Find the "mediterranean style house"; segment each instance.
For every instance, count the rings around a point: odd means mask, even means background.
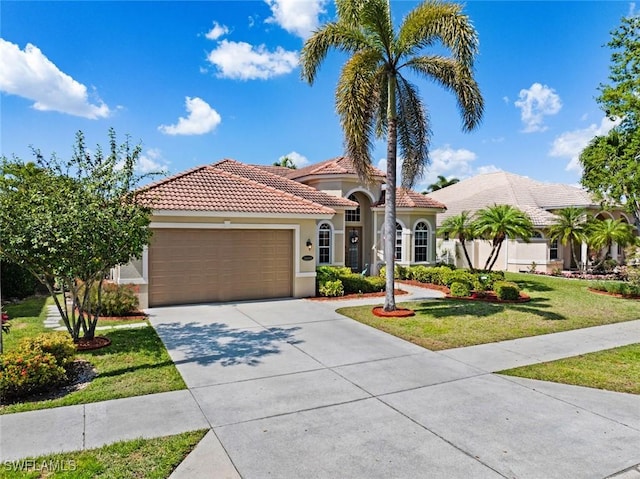
[[[447,205],[447,211],[436,218],[438,227],[449,217],[457,215],[466,210],[474,214],[479,209],[498,204],[507,204],[518,208],[527,214],[533,222],[537,232],[528,244],[517,238],[509,238],[502,247],[495,269],[510,271],[520,271],[530,269],[535,262],[535,267],[538,271],[549,272],[583,267],[588,261],[588,252],[586,243],[573,245],[580,264],[572,264],[570,245],[563,245],[549,239],[547,230],[556,220],[555,212],[563,208],[572,206],[584,208],[588,215],[602,219],[610,218],[623,220],[633,225],[633,218],[621,209],[609,210],[605,211],[586,190],[569,185],[538,182],[526,177],[501,171],[473,177],[436,191],[429,193],[430,197]],[[491,249],[489,242],[482,240],[474,240],[466,245],[474,268],[482,268]],[[440,253],[451,252],[451,258],[458,267],[468,267],[457,240],[451,239],[439,240]],[[614,244],[609,252],[611,257],[618,260],[623,259],[623,250]]]
[[[351,161],[344,156],[299,169],[245,164],[229,159],[192,169],[144,187],[139,192],[140,198],[152,207],[152,239],[141,258],[114,269],[113,278],[117,283],[138,285],[141,308],[167,305],[287,297],[309,297],[315,294],[316,267],[320,265],[346,266],[359,273],[376,274],[383,263],[384,173],[374,169],[374,180],[370,186],[361,182]],[[407,189],[397,188],[397,231],[394,237],[396,260],[401,264],[433,264],[436,259],[436,216],[447,208],[441,202]]]

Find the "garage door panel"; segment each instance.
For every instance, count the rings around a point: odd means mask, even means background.
[[[292,296],[293,270],[292,230],[204,230],[168,229],[155,231],[149,250],[149,293],[151,306],[203,302],[208,302],[285,297]]]

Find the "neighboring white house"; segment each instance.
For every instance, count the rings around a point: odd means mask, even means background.
[[[384,173],[375,169],[373,185],[365,185],[360,181],[351,161],[343,156],[296,170],[262,165],[249,165],[227,159],[211,165],[195,168],[145,187],[138,194],[153,207],[151,226],[153,237],[142,258],[115,269],[114,278],[117,282],[138,284],[141,308],[161,305],[285,297],[306,297],[315,295],[316,266],[321,265],[347,266],[356,272],[377,273],[383,260]],[[446,210],[442,203],[410,190],[397,188],[397,227],[395,236],[396,258],[400,264],[433,264],[436,259],[435,231],[437,214]]]
[[[534,262],[538,271],[550,272],[556,269],[567,269],[579,267],[588,261],[586,244],[575,244],[579,265],[572,264],[572,256],[569,244],[564,246],[556,241],[551,241],[548,236],[548,228],[555,222],[556,216],[554,212],[563,208],[572,206],[585,208],[588,215],[603,219],[607,218],[620,219],[632,224],[632,218],[622,210],[605,211],[586,190],[569,185],[538,182],[529,178],[502,171],[475,176],[428,194],[434,199],[447,205],[447,211],[437,217],[438,227],[449,217],[457,215],[466,210],[473,213],[480,209],[497,204],[507,204],[518,208],[529,215],[536,229],[536,234],[528,244],[517,238],[511,238],[503,244],[501,252],[494,268],[509,271],[527,270]],[[474,268],[483,268],[491,248],[489,242],[480,239],[466,243]],[[457,240],[451,239],[439,242],[440,250],[453,252],[458,267],[468,267]],[[612,258],[622,260],[623,250],[614,244],[610,252]]]

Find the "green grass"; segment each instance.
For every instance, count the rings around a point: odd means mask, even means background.
[[[481,302],[443,299],[420,302],[403,303],[402,306],[416,310],[416,316],[407,318],[380,318],[372,314],[370,306],[342,308],[339,312],[359,321],[432,350],[439,350],[487,343],[625,321],[640,319],[640,310],[638,301],[610,297],[592,293],[586,290],[590,282],[538,275],[507,273],[507,280],[516,282],[531,298],[531,302],[518,304],[500,304]]]
[[[561,383],[635,394],[640,394],[640,343],[609,350],[587,354],[565,359],[502,371],[501,374]]]
[[[115,478],[130,479],[163,479],[169,476],[172,472],[206,434],[206,429],[161,438],[149,439],[139,439],[121,442],[95,449],[68,453],[56,454],[16,461],[5,462],[0,470],[0,479],[25,478],[29,479],[42,478],[69,479]],[[26,470],[26,466],[30,466],[30,470]]]
[[[101,331],[96,334],[110,338],[112,344],[106,348],[78,353],[76,358],[86,360],[93,364],[99,373],[86,388],[71,393],[61,398],[48,400],[31,400],[0,407],[0,414],[12,413],[77,404],[82,404],[113,399],[184,389],[186,386],[153,327]],[[44,301],[30,300],[23,305],[8,307],[12,325],[11,333],[5,336],[5,351],[15,348],[22,337],[37,334],[46,330],[42,325],[44,317]],[[31,315],[21,317],[20,314]]]

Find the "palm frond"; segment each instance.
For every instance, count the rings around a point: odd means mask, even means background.
[[[380,94],[377,74],[380,60],[379,52],[372,50],[365,50],[356,53],[346,62],[341,72],[336,92],[336,109],[340,117],[342,128],[345,134],[345,145],[346,153],[352,160],[359,176],[365,181],[371,182],[371,156],[373,132]]]
[[[406,62],[405,66],[424,78],[435,81],[456,95],[459,110],[463,120],[463,126],[465,130],[470,131],[480,124],[484,110],[484,102],[478,85],[469,69],[454,59],[435,55],[415,57]]]
[[[428,116],[421,99],[415,86],[410,83],[400,75],[397,75],[397,86],[398,140],[403,161],[402,170],[402,185],[407,188],[411,188],[417,179],[421,177],[429,161],[428,147],[431,134]]]
[[[396,46],[398,55],[410,55],[417,50],[440,42],[451,51],[453,57],[468,68],[472,66],[479,45],[477,33],[469,17],[462,13],[462,5],[455,3],[444,3],[437,1],[427,1],[419,5],[407,15],[398,34],[398,40]]]
[[[332,22],[324,25],[311,36],[305,43],[300,55],[301,75],[302,79],[311,84],[314,82],[318,69],[326,57],[330,49],[334,49],[347,52],[355,52],[367,47],[369,44],[367,39],[360,29],[342,22]]]
[[[362,8],[360,14],[360,23],[371,43],[372,48],[375,48],[385,53],[389,64],[393,62],[391,51],[395,36],[392,21],[389,2],[388,0],[368,0]]]

